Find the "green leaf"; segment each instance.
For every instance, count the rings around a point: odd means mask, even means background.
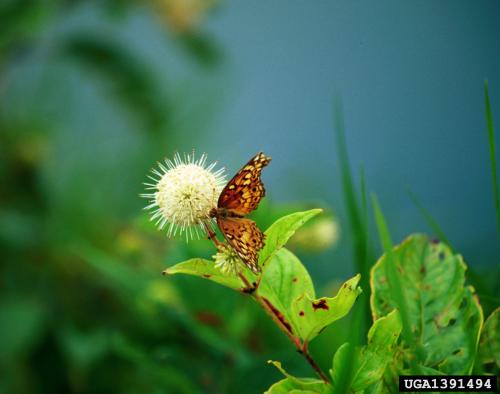
[[[402,329],[402,325],[399,314],[397,310],[394,310],[387,315],[376,320],[370,329],[368,335],[368,346],[371,350],[378,351],[385,351],[395,345],[398,339]]]
[[[288,250],[283,248],[271,260],[263,274],[257,293],[272,310],[291,334],[305,341],[310,341],[325,327],[344,316],[348,313],[361,290],[357,285],[360,278],[360,274],[344,283],[336,297],[315,299],[315,290],[311,279],[307,271],[298,258]]]
[[[272,224],[265,232],[265,247],[260,251],[259,260],[260,267],[263,267],[267,264],[274,254],[284,246],[289,239],[295,232],[299,228],[310,219],[323,211],[320,209],[313,209],[308,211],[298,212],[282,217]]]
[[[486,319],[482,330],[478,355],[479,368],[482,369],[481,373],[487,372],[488,373],[492,373],[498,376],[500,369],[500,306]],[[492,367],[489,367],[490,363]]]
[[[269,361],[267,362],[275,366],[286,378],[272,385],[265,393],[270,394],[306,393],[310,393],[325,394],[329,392],[329,385],[319,379],[307,378],[299,378],[289,374],[282,367],[280,362],[276,361]]]
[[[343,317],[349,312],[362,290],[358,285],[361,275],[359,274],[344,283],[335,297],[324,297],[316,299],[305,293],[294,301],[292,305],[292,312],[293,320],[303,341],[310,341],[320,333],[324,328]]]
[[[399,312],[395,310],[389,314],[375,321],[368,333],[368,344],[362,348],[353,349],[352,345],[347,343],[341,346],[337,351],[334,357],[332,370],[330,371],[334,387],[339,379],[338,372],[341,368],[340,367],[349,357],[349,352],[354,352],[354,357],[350,365],[351,375],[351,382],[350,387],[353,392],[361,391],[373,385],[374,386],[380,381],[385,371],[387,366],[394,359],[394,348],[400,335],[402,328]],[[382,390],[383,393],[383,387],[378,387],[372,391]]]
[[[235,290],[242,290],[245,286],[239,278],[222,273],[219,269],[215,267],[214,262],[209,260],[198,258],[194,258],[177,264],[164,270],[163,273],[165,275],[186,274],[200,277],[220,284]]]
[[[265,247],[261,250],[259,259],[261,267],[276,255],[298,228],[310,219],[322,211],[320,208],[307,211],[294,213],[283,217],[279,219],[270,226],[265,233],[266,234]],[[181,273],[200,277],[204,278],[236,290],[244,290],[246,287],[240,278],[222,273],[219,269],[215,267],[213,262],[209,260],[199,258],[195,258],[178,264],[163,271],[163,275],[172,275]],[[312,282],[307,272],[300,262],[297,264],[291,264],[295,267],[303,267],[298,269],[298,275],[302,276],[305,272],[306,278],[312,289]],[[257,281],[257,277],[248,269],[244,269],[244,276],[251,282]],[[275,276],[272,271],[268,276],[268,278]],[[292,259],[298,260],[293,255]],[[278,264],[278,270],[280,265]]]
[[[298,332],[298,328],[292,315],[292,304],[297,298],[307,294],[314,297],[314,287],[311,279],[306,269],[295,255],[287,249],[283,248],[274,255],[264,271],[260,284],[256,292],[263,300],[274,312],[278,318],[291,334],[297,336]]]
[[[429,367],[448,374],[469,374],[472,368],[477,348],[483,318],[481,309],[471,287],[464,287],[466,265],[460,255],[453,254],[448,246],[443,243],[431,241],[427,236],[417,234],[411,236],[400,245],[391,250],[391,258],[396,274],[394,279],[401,290],[401,295],[405,302],[410,333],[415,344],[404,351],[407,359],[415,357],[416,349],[421,349],[422,355],[420,362],[424,367]],[[388,259],[386,254],[381,257],[372,270],[371,279],[372,295],[370,300],[374,319],[384,316],[397,306],[400,300],[394,300],[389,284],[387,271]],[[405,346],[409,345],[405,338]]]

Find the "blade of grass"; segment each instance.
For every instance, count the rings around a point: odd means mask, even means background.
[[[367,242],[367,255],[369,254],[368,251],[369,246],[368,239],[369,241],[368,222],[368,216],[367,199],[366,188],[365,175],[363,167],[362,167],[360,171],[360,188],[361,204],[363,224],[365,235]]]
[[[361,208],[359,207],[350,166],[345,139],[345,131],[342,110],[340,100],[337,100],[335,111],[336,144],[341,174],[342,189],[347,209],[349,225],[353,236],[353,241],[352,245],[356,268],[361,274],[361,286],[363,292],[358,301],[358,307],[353,310],[352,323],[348,342],[354,347],[358,346],[366,337],[371,318],[369,306],[370,289],[369,282],[369,261],[368,248],[369,242],[367,226],[367,210],[364,174],[362,170],[360,180]],[[351,366],[354,361],[354,352],[350,352],[345,362],[341,365],[337,380],[334,384],[332,392],[342,394],[348,392],[353,378],[353,372]]]
[[[407,187],[407,192],[414,205],[415,205],[431,229],[439,239],[447,245],[453,251],[451,244],[445,234],[443,230],[439,224],[434,218],[431,214],[420,202],[414,193]]]
[[[497,176],[496,153],[496,147],[493,120],[490,101],[488,87],[488,83],[485,79],[484,86],[485,112],[488,134],[488,139],[490,151],[490,155],[491,169],[492,179],[493,195],[496,213],[497,229],[500,238],[500,196],[499,192]]]
[[[353,242],[352,247],[355,260],[356,268],[361,274],[361,281],[360,285],[363,290],[363,293],[359,301],[364,311],[364,323],[363,321],[360,337],[365,338],[368,328],[368,321],[370,320],[369,303],[369,272],[368,239],[366,225],[366,220],[363,220],[363,215],[359,207],[352,174],[350,169],[349,160],[345,138],[345,129],[343,117],[342,105],[340,99],[337,99],[335,107],[335,123],[337,155],[338,155],[341,175],[342,189],[347,210],[349,224],[353,238]],[[361,188],[364,189],[364,175],[361,181]],[[364,191],[363,189],[361,199],[366,199],[363,195]]]
[[[376,194],[372,194],[372,205],[374,210],[374,214],[381,245],[385,253],[386,262],[385,263],[386,274],[392,297],[400,313],[403,326],[403,337],[406,343],[411,347],[415,348],[418,359],[422,359],[422,352],[418,347],[412,334],[409,314],[406,301],[401,284],[398,277],[395,259],[393,255],[393,245],[389,230],[384,216],[379,204]],[[411,369],[416,373],[416,360],[411,359]]]

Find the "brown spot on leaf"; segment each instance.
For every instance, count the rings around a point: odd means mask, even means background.
[[[298,281],[298,279],[299,278],[295,277],[292,279],[292,283],[293,281],[294,283]]]
[[[304,316],[304,311],[300,311],[299,314],[299,316]]]
[[[272,312],[278,319],[291,335],[293,332],[291,325],[286,320],[284,316],[267,298],[263,297],[262,298],[262,299]]]
[[[420,273],[423,274],[427,273],[426,272],[426,270],[425,266],[422,266],[420,269]]]
[[[314,301],[312,302],[312,306],[315,312],[318,309],[329,310],[329,308],[327,304],[325,299],[320,299],[322,300]]]
[[[211,278],[212,275],[210,274],[203,274],[203,277],[209,279],[207,278]]]

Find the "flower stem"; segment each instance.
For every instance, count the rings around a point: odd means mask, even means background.
[[[208,223],[203,222],[203,225],[207,234],[209,238],[214,244],[216,248],[216,249],[220,249],[221,245],[222,245],[220,241],[217,239],[216,235],[210,228],[207,224]]]

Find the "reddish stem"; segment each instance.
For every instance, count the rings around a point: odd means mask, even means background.
[[[329,384],[330,382],[328,378],[324,372],[320,368],[312,357],[308,350],[308,342],[301,343],[300,339],[292,334],[289,330],[283,323],[270,306],[266,303],[262,297],[255,293],[251,293],[253,297],[272,319],[277,325],[283,333],[287,336],[297,349],[297,350],[307,361],[318,375],[325,383]],[[246,277],[241,273],[239,275],[245,285],[250,286],[250,283]]]
[[[318,375],[326,384],[330,383],[328,378],[321,368],[320,368],[312,357],[308,350],[308,342],[301,343],[300,339],[292,334],[289,330],[283,323],[270,306],[254,291],[257,288],[250,283],[243,273],[239,273],[240,278],[246,287],[243,292],[252,296],[273,320],[284,334],[287,336],[297,349],[297,350],[307,361]],[[210,229],[205,222],[204,226],[209,238],[213,242],[217,249],[220,249],[223,244],[217,240],[215,233]],[[260,284],[260,277],[258,282]]]
[[[218,240],[215,233],[210,229],[206,222],[203,222],[203,225],[208,236],[212,241],[218,250],[219,249],[220,249],[223,244],[220,242]]]

